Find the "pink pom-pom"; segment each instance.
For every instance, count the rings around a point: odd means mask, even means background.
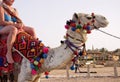
[[[34,61],[34,59],[31,59],[30,62],[33,63]]]
[[[43,52],[47,54],[49,50],[47,47],[44,47],[43,50]]]
[[[36,75],[37,73],[37,71],[33,69],[32,69],[31,73],[32,75]]]
[[[25,40],[24,42],[23,40],[22,44],[26,44]]]
[[[64,26],[66,27],[64,28],[69,29],[69,26],[67,25]]]

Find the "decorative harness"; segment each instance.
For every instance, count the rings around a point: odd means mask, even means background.
[[[47,54],[49,50],[49,48],[45,46],[44,45],[40,40],[34,38],[25,32],[21,32],[16,36],[16,40],[14,44],[13,51],[13,58],[15,62],[16,63],[20,64],[23,58],[24,58],[28,61],[30,62],[31,72],[32,75],[36,75],[39,70],[43,64],[45,59],[47,58]],[[8,64],[6,59],[6,55],[7,47],[5,46],[3,46],[6,45],[7,38],[6,37],[5,41],[1,39],[0,40],[0,48],[1,46],[0,51],[1,55],[0,56],[0,77],[4,75],[4,74],[8,74],[8,75],[12,72],[14,71],[14,67],[13,64]],[[46,72],[45,71],[46,78],[48,78],[48,74],[50,73]],[[4,43],[4,45],[2,44]]]
[[[67,46],[66,46],[65,50],[68,46],[70,49],[73,53],[75,55],[73,59],[72,58],[73,63],[74,64],[70,67],[72,71],[74,69],[74,65],[76,60],[77,60],[79,56],[86,55],[86,48],[84,39],[83,34],[83,33],[87,34],[90,34],[91,32],[91,26],[95,28],[98,28],[94,25],[95,19],[94,21],[95,17],[93,12],[92,15],[91,14],[92,18],[92,19],[91,23],[89,23],[82,25],[79,19],[77,24],[76,21],[72,20],[67,21],[65,27],[66,29],[70,29],[75,32],[79,33],[81,35],[82,39],[75,39],[74,37],[67,33],[65,38],[66,38],[65,42]],[[70,41],[69,38],[70,38],[77,41],[81,42],[81,45],[80,46],[76,46],[75,43]],[[77,19],[79,18],[77,17],[76,17]],[[81,31],[82,33],[80,33]]]

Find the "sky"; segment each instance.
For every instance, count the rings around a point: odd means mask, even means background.
[[[102,30],[109,33],[114,35],[120,37],[120,8],[119,6],[120,0],[15,0],[15,2],[13,5],[13,7],[15,7],[19,13],[19,15],[23,21],[26,26],[30,26],[34,28],[38,38],[47,46],[51,47],[52,48],[58,47],[60,45],[60,41],[65,39],[62,37],[66,34],[66,30],[64,27],[65,23],[66,25],[66,20],[67,20],[71,19],[74,13],[85,13],[92,14],[90,13],[100,14],[106,17],[109,22],[109,24],[106,28],[100,29]],[[100,32],[96,30],[93,30],[91,34],[88,35],[88,38],[86,44],[87,49],[92,49],[92,47],[93,45],[96,50],[96,48],[100,49],[101,48],[105,48],[109,50],[114,50],[118,48],[120,48],[120,40]]]

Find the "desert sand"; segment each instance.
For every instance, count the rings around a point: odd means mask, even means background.
[[[66,69],[59,70],[61,69],[51,71],[49,75],[49,77],[50,78],[46,79],[44,73],[41,78],[41,82],[120,82],[120,67],[117,67],[117,69],[118,77],[114,77],[114,68],[112,67],[103,67],[99,68],[90,68],[90,73],[91,71],[90,76],[89,78],[87,73],[84,72],[87,72],[87,68],[80,68],[80,71],[83,73],[75,73],[74,70],[69,70],[69,78],[67,78]]]

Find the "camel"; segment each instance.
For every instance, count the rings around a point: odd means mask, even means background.
[[[67,31],[66,32],[65,37],[64,35],[65,40],[61,41],[61,45],[55,48],[48,48],[47,55],[48,56],[44,58],[44,63],[43,61],[41,65],[38,69],[36,73],[37,74],[31,74],[32,69],[31,66],[31,61],[25,56],[23,55],[25,54],[18,50],[17,49],[16,45],[13,46],[13,50],[13,54],[17,54],[15,52],[17,52],[19,56],[23,57],[22,58],[21,63],[17,65],[18,66],[19,66],[20,71],[17,70],[17,73],[15,73],[17,77],[17,82],[40,82],[40,77],[41,73],[45,72],[46,71],[50,71],[55,69],[62,68],[71,63],[71,60],[75,57],[79,55],[80,55],[79,51],[84,51],[85,49],[85,43],[87,40],[87,34],[90,34],[92,30],[102,28],[107,27],[108,23],[107,19],[104,16],[95,14],[94,13],[90,14],[82,13],[74,13],[72,19],[67,21],[65,27]],[[21,33],[22,36],[22,34],[27,35],[31,37],[30,35],[25,33]],[[38,40],[32,39],[32,41],[36,41]],[[18,38],[19,36],[21,34],[18,34]],[[38,46],[37,44],[36,46]],[[38,52],[40,52],[39,50]],[[16,67],[16,65],[14,66]],[[14,72],[16,72],[15,70]],[[18,72],[18,76],[17,74]]]

